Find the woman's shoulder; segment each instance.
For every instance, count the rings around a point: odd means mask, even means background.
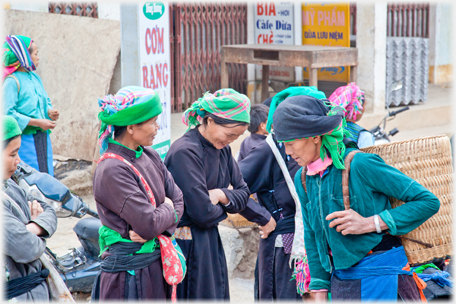
[[[174,155],[199,155],[201,151],[201,144],[197,136],[196,137],[193,130],[194,129],[190,130],[181,137],[171,144],[170,148],[167,154],[171,156]]]

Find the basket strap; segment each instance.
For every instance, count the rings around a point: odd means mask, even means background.
[[[345,158],[345,163],[344,161],[345,168],[342,172],[342,180],[343,200],[345,210],[349,210],[350,209],[349,190],[349,176],[351,161],[352,161],[355,154],[360,153],[364,153],[364,152],[357,150],[358,151],[353,151],[348,154]]]

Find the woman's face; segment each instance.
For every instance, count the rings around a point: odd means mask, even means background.
[[[286,154],[290,155],[299,165],[303,167],[306,166],[312,162],[317,160],[320,157],[321,139],[320,135],[315,137],[305,138],[301,139],[297,139],[293,141],[283,143],[285,144]]]
[[[19,136],[14,139],[7,145],[3,151],[3,160],[4,174],[3,179],[6,180],[10,178],[17,168],[17,166],[20,162],[20,158],[18,154],[19,149],[21,145],[21,137]]]
[[[39,59],[38,52],[38,48],[35,42],[33,42],[31,48],[30,52],[31,58],[36,68],[38,67],[40,58]]]
[[[156,116],[140,124],[132,125],[130,126],[132,131],[131,135],[133,140],[138,144],[142,146],[151,146],[155,137],[157,134],[159,127],[157,122],[158,116]]]
[[[234,127],[237,123],[222,125],[216,124],[213,119],[209,117],[207,123],[204,134],[206,139],[207,139],[213,144],[216,149],[222,149],[236,140],[241,135],[248,129],[248,125],[241,125]]]

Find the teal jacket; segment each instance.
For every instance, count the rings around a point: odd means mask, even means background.
[[[3,109],[4,115],[8,115],[14,117],[18,122],[20,128],[23,134],[34,134],[39,127],[27,126],[31,118],[38,119],[50,119],[48,115],[48,110],[52,108],[51,102],[44,88],[40,77],[34,72],[23,72],[17,71],[12,74],[18,79],[20,86],[20,90],[18,94],[17,82],[12,78],[6,78],[3,83],[2,87],[3,91]]]
[[[375,232],[358,235],[343,235],[334,228],[329,228],[330,221],[325,220],[326,216],[331,213],[344,210],[342,190],[342,171],[331,164],[324,175],[306,176],[307,195],[302,186],[301,179],[302,168],[295,174],[295,185],[302,207],[305,236],[305,243],[311,278],[309,290],[330,289],[330,277],[333,270],[329,258],[329,248],[331,248],[335,269],[346,269],[358,262],[372,249],[381,242],[383,233],[379,234]],[[365,218],[378,214],[387,225],[389,233],[393,235],[402,235],[411,231],[419,226],[439,210],[440,203],[436,196],[424,187],[395,168],[388,165],[377,154],[357,153],[352,160],[349,181],[350,203],[351,208]],[[388,197],[394,197],[406,203],[392,210]],[[346,154],[354,149],[346,149]]]

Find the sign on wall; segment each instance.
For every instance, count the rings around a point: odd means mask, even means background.
[[[163,159],[170,148],[171,140],[171,81],[169,17],[169,4],[166,2],[154,1],[156,2],[146,2],[138,6],[138,26],[140,43],[139,48],[140,79],[143,87],[155,90],[159,95],[161,103],[163,107],[163,111],[159,116],[157,121],[160,127],[157,135],[154,140],[152,148],[156,150]]]
[[[303,45],[333,46],[338,47],[350,47],[350,7],[349,3],[340,3],[336,2],[332,3],[324,2],[321,3],[307,2],[302,5],[302,38]],[[319,68],[317,76],[319,80],[349,82],[349,68],[342,66],[338,67]],[[309,71],[305,67],[303,77],[309,79]]]
[[[294,43],[293,2],[257,2],[255,6],[254,26],[255,44],[274,44],[293,45]],[[289,82],[293,82],[295,78],[294,69],[293,67],[289,67],[271,66],[269,70],[270,79]],[[262,80],[262,65],[256,65],[256,80]]]

